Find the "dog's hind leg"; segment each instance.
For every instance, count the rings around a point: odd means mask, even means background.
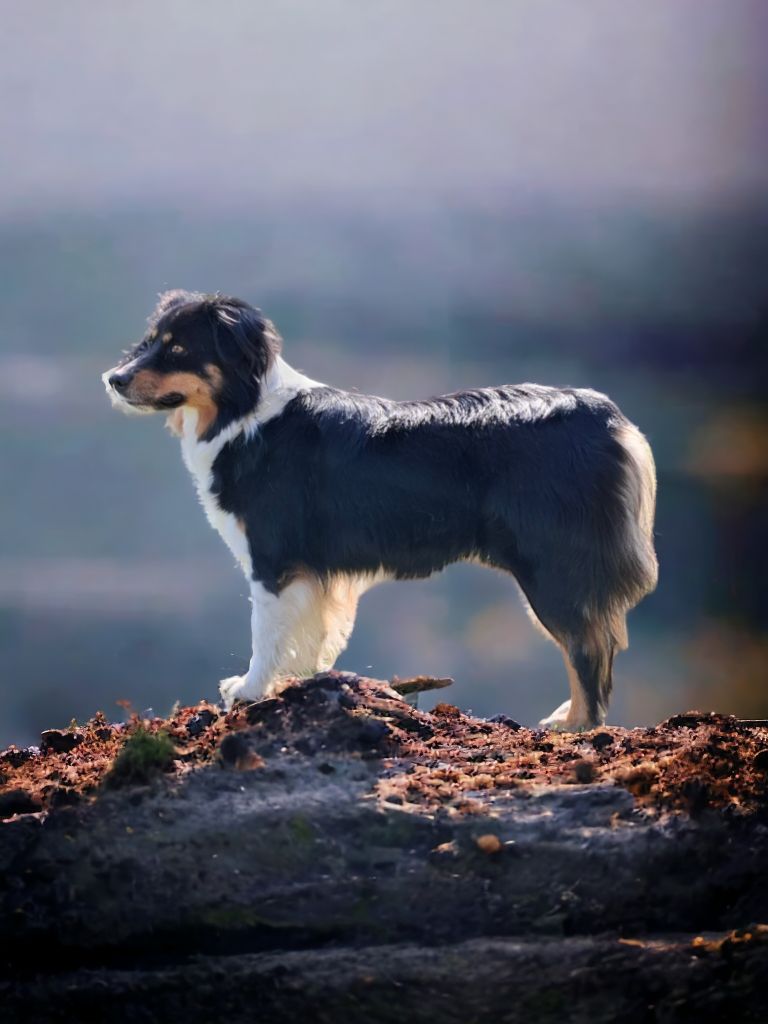
[[[539,723],[542,727],[572,731],[591,728],[603,723],[612,686],[612,668],[615,651],[626,647],[626,626],[624,612],[579,612],[567,598],[563,600],[563,590],[550,581],[548,585],[530,586],[522,592],[531,618],[561,649],[568,674],[570,697],[549,716]]]
[[[570,699],[563,703],[547,718],[540,722],[541,727],[574,731],[592,728],[604,722],[609,697],[612,687],[612,665],[617,644],[610,629],[587,625],[582,629],[558,641],[562,651],[568,674],[570,689]]]
[[[652,534],[655,493],[655,473],[651,451],[640,432],[623,420],[608,427],[612,435],[578,449],[581,470],[560,466],[561,474],[550,477],[549,488],[536,493],[539,503],[534,510],[509,501],[500,507],[509,520],[508,539],[496,532],[490,561],[515,574],[536,617],[564,653],[572,696],[541,725],[571,730],[594,727],[604,720],[612,685],[612,669],[615,652],[627,647],[626,613],[656,585],[657,567]]]

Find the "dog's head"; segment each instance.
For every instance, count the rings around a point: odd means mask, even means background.
[[[161,296],[144,337],[117,365],[103,374],[102,379],[114,405],[126,412],[170,412],[187,408],[197,412],[197,436],[207,441],[230,423],[245,416],[258,405],[264,379],[280,352],[280,338],[273,326],[257,309],[236,298],[172,290]]]

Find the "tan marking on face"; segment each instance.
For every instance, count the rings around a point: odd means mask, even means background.
[[[149,333],[149,337],[151,341],[156,339],[158,333],[157,328],[153,328]]]
[[[172,332],[165,332],[162,336],[162,344],[168,344],[172,340],[173,336]]]
[[[219,409],[217,399],[222,383],[222,375],[219,369],[212,364],[208,364],[205,368],[208,379],[189,372],[179,372],[168,374],[162,374],[152,370],[140,370],[134,377],[126,393],[126,397],[131,401],[141,404],[151,404],[173,393],[182,394],[185,399],[185,406],[195,409],[198,413],[197,436],[201,437],[206,433],[217,417]],[[182,412],[180,406],[168,417],[167,426],[174,432],[181,424],[181,418],[175,419],[174,414]]]

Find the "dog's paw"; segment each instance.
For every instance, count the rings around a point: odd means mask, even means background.
[[[567,728],[566,724],[571,706],[571,701],[568,700],[563,703],[549,716],[539,721],[540,727],[550,729],[562,729]]]
[[[577,716],[571,714],[571,701],[567,700],[560,705],[550,716],[540,721],[538,725],[542,728],[556,731],[571,732],[578,732],[594,728],[592,724],[585,721],[579,720]]]
[[[219,690],[226,709],[230,710],[236,700],[240,697],[245,686],[245,676],[231,676],[220,681]]]

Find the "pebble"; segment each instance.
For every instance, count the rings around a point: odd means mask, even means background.
[[[496,714],[489,719],[490,723],[500,724],[514,731],[519,731],[522,727],[517,721],[504,714]]]
[[[0,795],[0,818],[7,818],[17,814],[23,814],[35,812],[41,810],[41,803],[24,790],[20,789],[12,789]]]
[[[43,753],[51,752],[58,753],[65,753],[70,751],[83,742],[84,737],[83,733],[74,731],[65,731],[52,729],[41,732],[41,742],[40,746]]]
[[[594,748],[599,752],[613,744],[614,740],[613,736],[609,733],[605,732],[598,732],[593,736],[591,741]]]
[[[503,844],[497,835],[489,833],[478,836],[475,840],[476,845],[480,851],[486,854],[494,854],[500,852],[503,848]]]
[[[199,735],[219,717],[209,709],[205,708],[189,719],[186,725],[186,729],[190,736],[194,737]]]

